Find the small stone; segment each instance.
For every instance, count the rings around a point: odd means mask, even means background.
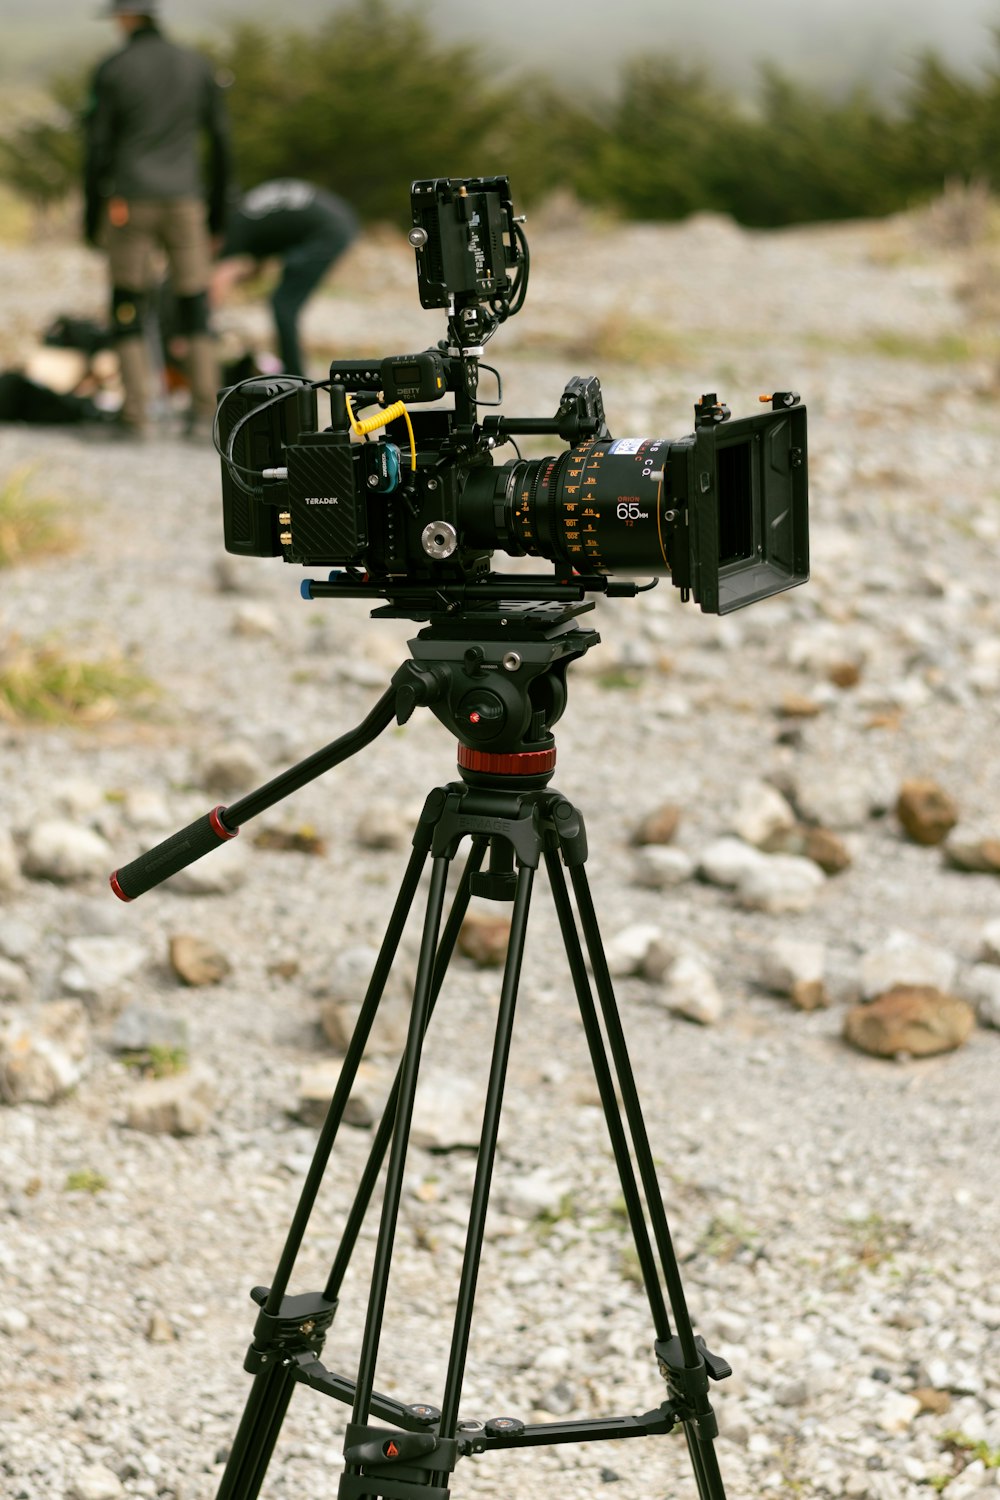
[[[93,830],[66,820],[50,819],[33,825],[29,834],[24,861],[24,872],[35,878],[67,883],[108,875],[113,867],[114,859],[110,844]]]
[[[414,821],[397,804],[386,801],[376,801],[367,806],[355,826],[354,837],[363,848],[378,850],[400,850],[406,848],[411,841]]]
[[[274,611],[264,604],[252,601],[247,601],[240,604],[234,611],[232,619],[232,630],[234,635],[248,639],[272,637],[277,636],[280,630],[280,622]]]
[[[140,1003],[135,1003],[127,1006],[115,1019],[110,1038],[112,1048],[117,1052],[130,1053],[148,1053],[154,1051],[182,1051],[188,1046],[188,1027],[183,1018]]]
[[[919,1404],[920,1410],[938,1415],[942,1415],[950,1409],[952,1400],[949,1392],[931,1387],[917,1387],[910,1393]]]
[[[956,957],[945,950],[930,947],[906,932],[895,930],[882,946],[865,954],[860,964],[860,985],[862,998],[867,999],[899,986],[928,986],[948,991],[955,982],[958,966]]]
[[[819,866],[824,873],[831,876],[841,872],[850,866],[852,857],[844,841],[832,830],[816,827],[806,829],[804,842],[800,852]]]
[[[498,967],[505,962],[510,932],[510,922],[509,918],[471,911],[464,920],[458,938],[458,951],[481,967]]]
[[[651,924],[633,924],[613,936],[606,944],[606,957],[610,973],[616,978],[641,973],[651,946],[662,936],[659,928]]]
[[[741,839],[727,836],[716,840],[707,846],[702,852],[697,864],[698,874],[709,883],[725,887],[737,887],[748,874],[766,860],[767,856]]]
[[[758,848],[769,847],[773,840],[791,831],[796,823],[795,813],[786,799],[776,788],[763,781],[752,781],[743,784],[739,792],[737,804],[732,817],[732,830],[747,843]]]
[[[222,793],[243,792],[250,790],[263,780],[263,766],[259,756],[253,747],[241,741],[232,741],[216,746],[207,753],[201,765],[201,784],[208,790]]]
[[[156,830],[172,829],[175,821],[172,816],[165,796],[154,788],[131,788],[124,797],[123,811],[129,827]]]
[[[964,995],[973,1005],[980,1023],[995,1029],[1000,1029],[1000,967],[993,964],[974,965],[967,973],[961,987]]]
[[[861,678],[861,665],[855,661],[846,660],[831,663],[827,670],[827,677],[837,688],[846,689],[856,686]]]
[[[571,1188],[570,1183],[546,1168],[537,1168],[528,1172],[516,1174],[513,1178],[503,1178],[497,1182],[497,1193],[500,1206],[503,1212],[528,1220],[556,1212],[569,1195]]]
[[[172,968],[183,983],[191,987],[203,987],[219,984],[232,971],[229,961],[221,951],[202,939],[190,935],[178,934],[169,939],[169,957]]]
[[[782,716],[793,719],[801,719],[815,717],[822,711],[822,705],[814,699],[806,695],[791,691],[784,694],[779,705],[778,711]]]
[[[309,1125],[320,1126],[325,1120],[331,1100],[340,1080],[343,1060],[326,1058],[314,1063],[304,1070],[300,1078],[295,1117]],[[390,1092],[391,1080],[381,1069],[363,1061],[358,1070],[344,1115],[345,1124],[359,1128],[369,1129],[380,1117]]]
[[[0,893],[12,893],[17,890],[21,880],[20,859],[12,836],[7,828],[0,826]]]
[[[707,965],[694,955],[686,954],[678,957],[671,966],[666,977],[664,1001],[671,1012],[701,1025],[717,1024],[723,1013],[723,1002],[714,978]]]
[[[146,950],[139,944],[130,940],[98,935],[72,938],[65,945],[70,962],[63,970],[60,976],[61,982],[68,991],[85,999],[102,1000],[120,990],[140,969],[146,961]]]
[[[983,838],[949,839],[943,850],[945,860],[952,868],[969,873],[1000,874],[1000,837],[984,837]]]
[[[215,1102],[215,1088],[211,1080],[204,1074],[192,1072],[144,1080],[133,1091],[127,1103],[127,1121],[131,1128],[147,1133],[181,1136],[203,1134],[209,1127]]]
[[[247,878],[246,850],[240,846],[241,840],[235,839],[222,844],[169,878],[169,889],[176,893],[195,896],[225,895],[239,888]]]
[[[15,1017],[0,1026],[0,1098],[14,1104],[25,1103],[52,1104],[79,1082],[90,1048],[90,1029],[85,1009],[78,1000],[49,1002],[31,1017]]]
[[[0,1333],[13,1337],[27,1331],[30,1326],[30,1318],[21,1310],[10,1306],[0,1308]]]
[[[982,930],[980,937],[979,957],[984,963],[1000,965],[1000,919],[988,923]]]
[[[907,1431],[921,1411],[921,1404],[912,1394],[894,1391],[890,1391],[883,1399],[875,1414],[877,1425],[885,1432],[895,1434]]]
[[[683,883],[692,878],[695,872],[694,862],[688,854],[680,849],[652,843],[637,849],[633,863],[633,870],[636,883],[650,889],[666,889]]]
[[[942,844],[958,821],[958,808],[952,797],[934,781],[929,779],[913,779],[904,783],[899,792],[895,811],[904,830],[913,841],[926,846]]]
[[[30,982],[28,974],[20,965],[0,955],[0,1001],[10,1001],[23,1002],[28,998],[30,991]]]
[[[792,1000],[801,1010],[812,1010],[825,1006],[830,1002],[825,983],[826,951],[822,943],[780,938],[764,953],[761,972],[761,982],[769,989]]]
[[[84,1469],[70,1482],[69,1495],[71,1500],[118,1500],[126,1494],[121,1481],[111,1470],[102,1465],[93,1465]]]
[[[415,1145],[434,1152],[478,1148],[481,1136],[484,1099],[481,1087],[472,1079],[452,1073],[432,1073],[421,1074],[415,1097],[411,1133],[411,1139]]]
[[[793,855],[771,855],[765,857],[755,866],[748,869],[737,885],[737,897],[743,906],[776,914],[803,911],[812,906],[825,883],[825,875],[812,861]]]
[[[147,1325],[146,1338],[151,1343],[162,1344],[174,1342],[176,1338],[176,1333],[167,1316],[161,1312],[154,1312],[151,1316]]]
[[[681,817],[681,809],[674,804],[665,804],[646,815],[632,833],[632,843],[636,845],[665,845],[671,843],[677,831]]]
[[[892,1057],[903,1054],[915,1057],[929,1056],[956,1049],[967,1040],[975,1025],[975,1012],[965,1001],[929,986],[898,986],[869,1003],[852,1007],[845,1018],[844,1033],[846,1039],[861,1050],[877,1056]]]

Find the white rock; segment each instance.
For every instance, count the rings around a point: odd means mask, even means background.
[[[702,878],[713,884],[725,887],[737,887],[749,872],[758,867],[768,857],[742,839],[727,836],[714,841],[703,850],[698,861],[698,872]]]
[[[29,976],[21,966],[0,955],[0,1000],[22,1002],[28,998],[30,991],[30,983]]]
[[[216,1095],[214,1082],[205,1072],[193,1072],[144,1080],[134,1088],[128,1100],[127,1115],[129,1127],[146,1133],[184,1136],[204,1133],[209,1128]]]
[[[693,955],[681,955],[674,961],[667,974],[664,1001],[671,1011],[689,1020],[706,1025],[717,1024],[723,1013],[723,1001],[709,967]]]
[[[14,1015],[0,1027],[0,1075],[3,1079],[3,1094],[10,1102],[50,1104],[76,1085],[82,1075],[82,1066],[89,1053],[90,1031],[86,1013],[79,1001],[60,1001],[49,1003],[30,1016]]]
[[[247,852],[239,838],[223,843],[169,878],[169,890],[190,895],[207,895],[226,894],[239,888],[247,878]]]
[[[750,781],[741,785],[732,819],[732,830],[744,841],[756,847],[762,847],[777,835],[788,832],[797,825],[796,815],[786,798],[773,786],[763,781]]]
[[[71,938],[66,946],[70,962],[59,975],[63,986],[72,993],[82,997],[103,995],[119,987],[142,967],[146,960],[146,952],[140,944],[128,940],[105,936]]]
[[[885,944],[865,954],[860,963],[860,978],[862,998],[870,999],[897,985],[929,986],[948,992],[954,983],[958,967],[956,957],[945,950],[930,947],[906,932],[895,930],[889,936]]]
[[[645,845],[635,851],[633,863],[634,878],[638,884],[651,889],[662,889],[675,886],[692,878],[695,868],[693,859],[681,849],[662,845]]]
[[[109,875],[114,866],[114,856],[109,844],[91,829],[66,820],[50,819],[32,825],[28,838],[24,862],[24,871],[33,877],[62,882],[68,882]]]
[[[974,965],[967,973],[959,988],[962,995],[974,1005],[978,1018],[982,1024],[1000,1030],[1000,966],[990,963]]]
[[[826,971],[826,949],[823,943],[781,937],[774,941],[762,956],[761,969],[761,981],[766,987],[779,994],[791,994],[797,985],[823,983]]]
[[[835,769],[827,767],[821,772],[804,773],[798,777],[795,789],[795,801],[802,818],[823,827],[837,830],[862,828],[872,816],[886,805],[888,795],[881,792],[854,765],[849,768]]]
[[[216,745],[207,751],[202,760],[200,767],[201,784],[208,790],[224,793],[247,792],[265,779],[263,763],[256,749],[245,741],[233,740]]]
[[[15,891],[20,882],[20,863],[15,843],[11,834],[7,828],[0,826],[0,893]]]
[[[742,906],[774,913],[796,912],[805,910],[812,906],[826,882],[826,876],[813,861],[794,855],[773,855],[765,857],[755,866],[747,870],[737,885],[737,896]]]
[[[392,1085],[392,1075],[377,1066],[364,1062],[358,1068],[344,1116],[345,1124],[368,1129],[380,1118]],[[325,1058],[311,1064],[300,1077],[297,1116],[305,1122],[320,1125],[324,1120],[342,1072],[342,1059]]]
[[[652,924],[634,924],[616,933],[606,944],[605,952],[611,976],[622,977],[639,973],[653,944],[662,939],[662,933],[658,927]]]
[[[1000,965],[1000,920],[995,920],[988,923],[983,929],[980,936],[979,958],[986,963]]]
[[[411,1139],[415,1145],[431,1150],[446,1150],[478,1147],[481,1135],[483,1111],[485,1101],[483,1091],[474,1080],[455,1073],[429,1073],[423,1071],[418,1082],[414,1104],[411,1129]]]
[[[497,1202],[503,1211],[520,1218],[531,1220],[544,1213],[557,1212],[571,1190],[571,1184],[546,1168],[538,1168],[528,1173],[517,1175],[512,1182],[501,1172],[497,1172],[496,1183]]]
[[[123,811],[125,820],[130,827],[158,830],[173,829],[176,821],[169,808],[166,797],[160,792],[151,788],[132,788],[124,796]]]
[[[367,992],[378,957],[378,950],[372,946],[356,944],[339,950],[335,955],[326,974],[328,992],[331,998],[340,1001],[360,1003]]]
[[[245,638],[275,637],[280,632],[280,622],[274,611],[266,605],[249,601],[240,604],[234,611],[232,619],[232,630],[235,635]]]
[[[84,1469],[72,1480],[69,1493],[73,1500],[119,1500],[125,1493],[122,1483],[111,1470],[102,1465],[93,1465]]]
[[[890,1433],[901,1433],[907,1430],[921,1411],[920,1401],[913,1396],[902,1392],[889,1391],[883,1398],[875,1414],[876,1421],[881,1430]]]
[[[77,777],[57,781],[52,790],[52,805],[59,813],[76,820],[87,819],[104,806],[105,802],[103,789],[96,783]]]

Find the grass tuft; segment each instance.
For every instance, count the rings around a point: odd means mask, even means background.
[[[155,695],[154,685],[123,658],[89,660],[68,655],[59,644],[28,645],[14,636],[0,646],[0,721],[90,725],[107,721],[126,706],[133,712],[141,712]]]
[[[60,508],[53,500],[32,496],[29,492],[30,467],[13,471],[0,487],[0,568],[13,566],[31,559],[65,553],[76,545],[76,534],[63,518]]]

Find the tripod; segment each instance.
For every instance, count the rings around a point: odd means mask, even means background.
[[[450,1475],[461,1457],[518,1447],[684,1433],[700,1497],[726,1500],[714,1446],[717,1429],[708,1384],[731,1373],[692,1328],[585,869],[587,846],[582,814],[548,784],[556,762],[551,728],[566,707],[566,667],[600,639],[572,623],[581,606],[514,604],[476,616],[472,643],[469,616],[437,621],[421,631],[390,687],[358,728],[228,808],[219,808],[113,875],[115,893],[128,901],[237,832],[240,824],[363,747],[395,718],[401,722],[426,705],[459,740],[459,781],[431,790],[416,825],[411,853],[273,1280],[250,1293],[260,1309],[244,1367],[255,1377],[218,1492],[218,1500],[256,1500],[295,1387],[300,1383],[351,1406],[339,1500],[448,1500]],[[462,1420],[459,1413],[534,877],[544,863],[653,1322],[653,1352],[668,1395],[659,1406],[639,1415],[534,1423],[503,1415],[483,1422]],[[472,894],[513,906],[447,1369],[440,1405],[402,1403],[375,1390],[375,1376],[422,1048]],[[405,1048],[323,1291],[290,1295],[288,1287],[427,859],[430,877]],[[384,1188],[359,1364],[354,1379],[329,1371],[320,1358],[348,1267],[384,1167]],[[449,867],[466,838],[471,847],[449,909],[445,912]]]

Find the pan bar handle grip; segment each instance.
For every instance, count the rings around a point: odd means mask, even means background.
[[[160,883],[238,834],[239,828],[228,828],[223,820],[226,808],[219,806],[186,827],[174,833],[159,844],[112,874],[110,880],[112,890],[119,899],[128,902]]]

